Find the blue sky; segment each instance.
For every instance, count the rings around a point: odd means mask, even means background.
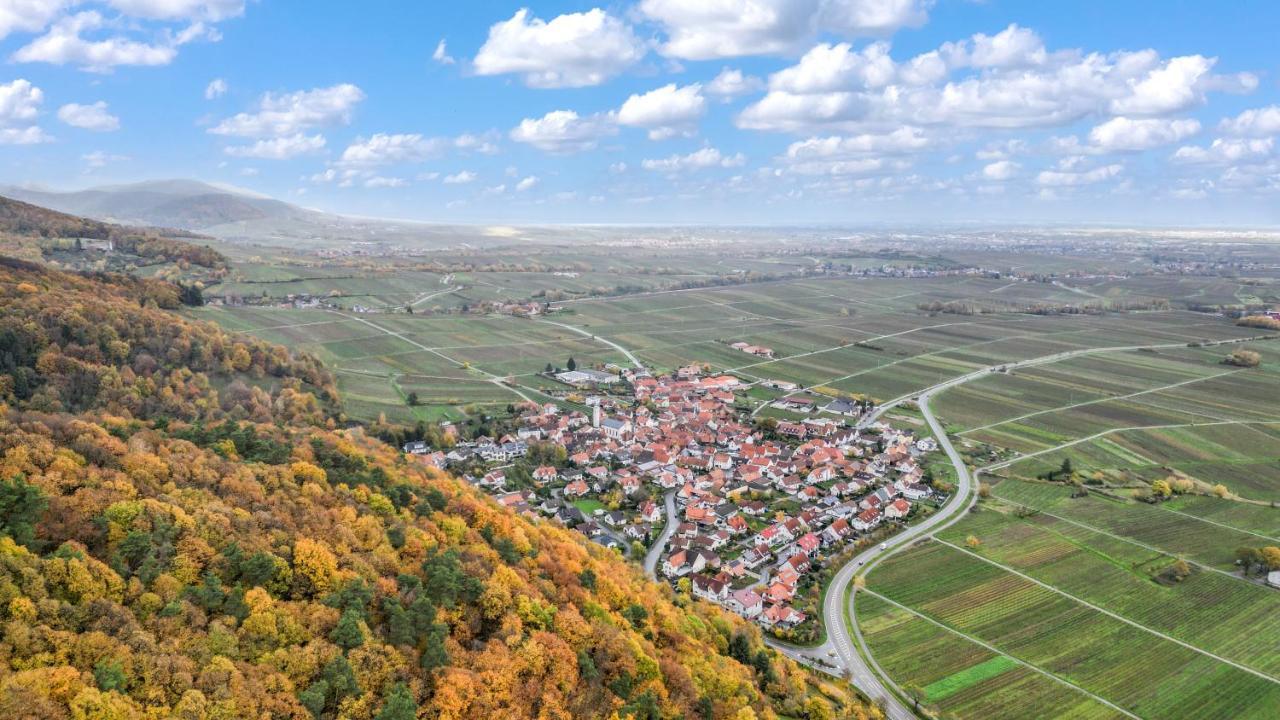
[[[456,222],[707,223],[732,224],[1036,222],[1251,226],[1280,224],[1280,57],[1271,28],[1280,27],[1280,6],[1273,2],[866,0],[633,0],[603,4],[566,2],[347,2],[287,0],[0,0],[0,182],[72,188],[145,179],[187,177],[230,184],[333,212]]]

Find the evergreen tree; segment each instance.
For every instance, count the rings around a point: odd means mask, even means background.
[[[416,720],[417,705],[407,687],[402,683],[397,683],[392,689],[388,695],[382,709],[374,720]]]
[[[363,631],[360,625],[360,612],[354,609],[348,609],[342,615],[338,623],[330,634],[329,639],[345,650],[350,650],[363,644],[365,639]]]
[[[576,370],[577,364],[573,357],[569,357],[567,362],[566,367],[570,372]]]

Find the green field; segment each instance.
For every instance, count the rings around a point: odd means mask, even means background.
[[[1273,675],[1277,661],[1274,637],[1260,636],[1267,615],[1252,615],[1254,632],[1241,633],[1239,627],[1220,629],[1222,620],[1201,629],[1205,636],[1182,645],[1143,624],[1158,619],[1189,629],[1197,620],[1187,617],[1204,598],[1175,588],[1164,605],[1155,603],[1142,615],[1146,594],[1136,601],[1124,596],[1136,583],[1123,580],[1119,568],[1097,582],[1090,595],[1107,598],[1110,606],[1124,605],[1116,618],[1082,601],[1045,588],[1000,566],[998,559],[987,563],[958,547],[927,541],[879,565],[867,578],[870,590],[972,639],[991,645],[1004,654],[1062,679],[1141,717],[1161,718],[1194,717],[1270,718],[1280,700],[1280,680]],[[868,638],[874,656],[893,655],[907,639],[898,631]],[[1080,550],[1076,545],[1063,541],[1036,549],[1042,554],[1025,562],[1050,562],[1055,553]],[[1216,647],[1232,643],[1230,650],[1237,663],[1255,673],[1219,659],[1203,643],[1209,637],[1219,638]],[[1093,581],[1094,565],[1074,563],[1080,585],[1071,587],[1076,593]],[[1203,614],[1235,611],[1234,598],[1228,597],[1218,607],[1199,610]],[[993,549],[982,548],[980,555],[997,554],[1003,546],[993,539]],[[965,522],[954,531],[965,533]]]

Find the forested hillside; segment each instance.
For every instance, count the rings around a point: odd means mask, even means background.
[[[181,263],[211,270],[225,270],[226,259],[214,249],[184,241],[201,237],[184,231],[133,227],[102,222],[70,215],[5,197],[0,197],[0,250],[3,254],[29,260],[39,260],[60,250],[76,247],[76,241],[90,240],[111,241],[114,252],[127,259],[140,263]]]
[[[174,315],[178,291],[171,285],[112,275],[78,276],[15,261],[2,261],[0,273],[0,717],[9,718],[631,718],[878,717],[877,711],[765,651],[756,630],[739,619],[645,581],[637,568],[570,532],[515,516],[467,487],[342,424],[331,376],[313,360]]]

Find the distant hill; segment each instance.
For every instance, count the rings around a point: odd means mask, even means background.
[[[185,241],[204,238],[189,231],[119,225],[76,216],[19,200],[0,196],[0,254],[38,262],[48,260],[50,255],[80,247],[80,240],[110,240],[115,254],[112,259],[118,264],[149,264],[181,261],[206,268],[221,268],[225,266],[226,258],[213,249]],[[90,258],[79,256],[81,252],[63,256],[57,264],[77,267]]]
[[[106,186],[71,192],[62,192],[16,187],[0,187],[0,194],[64,212],[104,221],[127,224],[179,228],[198,231],[224,224],[264,220],[292,220],[318,214],[274,199],[190,180],[165,180]]]

